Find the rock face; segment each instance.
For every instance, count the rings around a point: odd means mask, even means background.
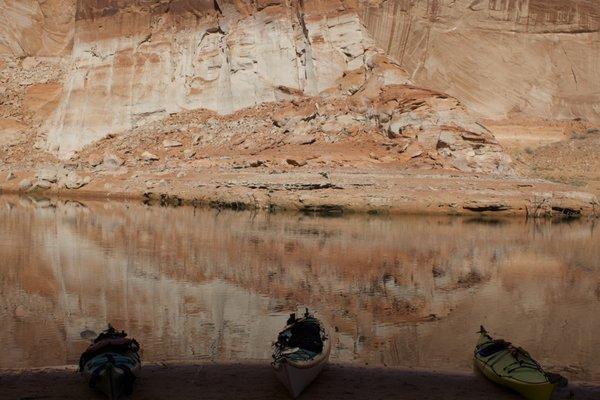
[[[35,138],[38,128],[45,124],[57,109],[62,98],[62,90],[69,62],[60,57],[47,58],[31,57],[20,58],[14,57],[0,57],[0,146],[7,145],[12,145]],[[0,40],[4,39],[0,34]]]
[[[412,83],[447,92],[484,117],[503,118],[517,113],[546,118],[584,118],[600,122],[600,8],[595,0],[304,0],[243,1],[239,0],[160,0],[156,1],[94,0],[0,0],[0,54],[14,57],[0,62],[4,76],[1,96],[9,98],[0,111],[13,119],[21,106],[35,120],[35,115],[44,116],[47,148],[67,155],[109,133],[127,130],[181,111],[203,108],[226,114],[263,103],[317,95],[334,87],[342,76],[347,87],[338,89],[353,94],[362,83],[355,70],[363,68],[378,47],[391,57],[390,64],[407,70],[407,75],[397,68],[394,76],[384,76],[385,84]],[[398,123],[394,120],[389,134],[397,136]],[[59,56],[61,61],[36,58],[32,56]],[[25,93],[15,94],[12,81],[18,90],[27,88]],[[39,79],[40,71],[47,73],[48,78]],[[44,69],[51,63],[54,71]]]
[[[75,0],[0,0],[0,54],[8,54],[21,57],[26,56],[54,56],[70,54],[73,42],[74,22],[76,4]]]
[[[185,111],[206,109],[225,116],[265,104],[282,104],[320,97],[350,102],[351,112],[326,121],[318,130],[346,136],[361,117],[376,128],[373,132],[395,142],[399,154],[408,161],[430,159],[432,166],[470,171],[508,172],[508,160],[489,132],[475,121],[475,117],[509,118],[517,114],[547,118],[576,118],[600,121],[600,8],[595,0],[274,0],[253,2],[237,0],[170,1],[80,0],[0,1],[0,72],[2,103],[0,118],[2,147],[8,151],[23,142],[22,137],[38,136],[34,144],[67,157],[110,133],[129,132]],[[285,143],[312,146],[314,128],[309,120],[277,116],[273,126],[288,134]],[[231,140],[241,142],[257,132],[248,131]],[[147,148],[162,159],[161,149]],[[434,89],[420,92],[419,86]]]
[[[415,164],[471,171],[508,172],[509,161],[491,135],[478,125],[458,101],[443,94],[414,88],[405,71],[378,48],[362,24],[354,1],[273,1],[252,3],[239,1],[110,1],[78,1],[72,20],[74,36],[69,66],[62,76],[62,86],[54,77],[29,90],[32,112],[53,103],[53,115],[42,128],[47,132],[45,147],[66,157],[111,133],[128,132],[186,110],[207,109],[222,115],[267,103],[320,97],[348,101],[351,106],[344,116],[328,114],[322,126],[314,126],[318,110],[312,111],[312,116],[299,116],[293,106],[273,121],[274,126],[290,134],[284,141],[290,144],[312,144],[316,139],[311,134],[323,131],[330,143],[357,132],[358,121],[373,129],[371,133],[394,140],[398,156],[387,157],[391,160],[401,159]],[[40,61],[30,57],[21,63],[12,62],[18,71],[37,71]],[[259,132],[241,132],[232,142],[242,142]],[[180,142],[167,138],[162,141],[165,148],[180,146]],[[43,92],[61,93],[58,104],[49,102],[57,96],[40,96]],[[221,133],[210,140],[213,144],[229,137],[221,128]],[[23,51],[30,54],[47,50],[33,47]],[[30,12],[21,11],[23,18],[32,18]],[[15,4],[5,3],[13,10],[19,9]],[[27,85],[29,74],[22,78]]]
[[[595,122],[600,121],[600,5],[596,0],[366,0],[362,4],[361,17],[379,46],[400,63],[417,84],[443,91],[457,97],[471,109],[488,118],[503,118],[515,114],[555,119],[582,117]]]
[[[121,131],[185,110],[204,108],[224,114],[261,103],[286,99],[302,94],[314,95],[331,87],[345,72],[364,66],[366,49],[372,47],[372,42],[363,27],[356,12],[342,2],[298,1],[273,0],[268,2],[214,1],[113,1],[79,1],[76,15],[72,70],[66,83],[66,92],[56,117],[48,126],[50,144],[59,144],[61,153],[66,154],[111,132]]]

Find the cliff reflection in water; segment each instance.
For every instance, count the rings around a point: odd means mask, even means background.
[[[336,329],[332,359],[338,361],[448,369],[470,369],[470,356],[481,322],[491,331],[527,348],[543,362],[577,380],[600,381],[600,336],[600,234],[592,223],[529,223],[518,221],[492,223],[454,218],[356,216],[328,219],[305,216],[156,207],[122,203],[41,201],[3,196],[0,200],[0,353],[0,368],[73,364],[87,344],[86,330],[97,332],[109,322],[130,332],[142,342],[145,361],[213,359],[269,359],[270,343],[289,310],[306,305],[317,310]]]

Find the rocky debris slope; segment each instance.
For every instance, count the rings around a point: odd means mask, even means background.
[[[496,0],[362,0],[361,18],[379,46],[399,62],[417,84],[443,91],[457,97],[471,109],[487,117],[502,118],[516,114],[553,119],[585,118],[600,123],[600,6],[597,0],[534,0],[518,1]]]
[[[157,122],[147,124],[91,145],[76,155],[75,159],[87,161],[92,168],[104,164],[101,154],[112,154],[131,165],[161,162],[189,163],[212,156],[221,157],[221,164],[236,168],[286,165],[301,167],[307,164],[327,166],[360,166],[387,163],[406,168],[442,169],[497,174],[512,173],[510,160],[486,128],[475,121],[455,99],[443,94],[406,85],[384,85],[386,77],[395,71],[380,54],[373,54],[366,68],[353,71],[336,81],[336,85],[322,96],[306,97],[275,103],[268,103],[227,116],[204,110],[177,114]]]
[[[600,128],[587,128],[575,132],[567,139],[533,149],[527,148],[516,155],[516,167],[521,175],[540,178],[571,185],[593,193],[600,197]],[[556,164],[556,160],[561,160],[560,164]]]
[[[32,148],[36,147],[40,149],[45,146],[45,136],[42,128],[47,120],[56,110],[60,101],[68,63],[64,58],[56,57],[31,57],[21,58],[4,56],[0,58],[0,161],[6,162],[12,161],[28,162],[27,158],[22,156],[31,153]]]
[[[375,55],[367,68],[347,74],[321,96],[301,96],[292,100],[263,104],[224,116],[208,109],[184,112],[107,137],[86,147],[61,164],[36,162],[36,172],[33,176],[17,162],[3,186],[8,191],[57,193],[66,196],[97,196],[115,198],[139,198],[162,205],[201,204],[238,209],[257,208],[272,210],[286,209],[312,213],[337,214],[350,211],[402,213],[418,212],[475,215],[526,215],[534,217],[577,217],[597,215],[598,201],[595,196],[575,191],[571,188],[534,179],[524,179],[513,176],[509,159],[488,131],[469,116],[455,99],[443,94],[400,84],[383,84],[395,69]]]

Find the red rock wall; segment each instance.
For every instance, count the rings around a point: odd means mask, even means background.
[[[593,0],[452,0],[382,1],[362,1],[362,19],[379,45],[398,61],[409,73],[417,84],[446,92],[456,97],[482,116],[503,119],[515,114],[552,119],[566,119],[582,117],[596,122],[600,121],[600,2]]]
[[[72,49],[74,28],[75,4],[73,0],[0,0],[0,55],[29,56],[57,56],[68,55]]]

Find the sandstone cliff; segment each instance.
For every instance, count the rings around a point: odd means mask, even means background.
[[[334,195],[336,208],[344,199],[347,208],[400,210],[396,202],[420,203],[426,195],[428,207],[434,201],[413,181],[418,197],[404,196],[385,183],[384,175],[372,175],[385,199],[374,205],[367,192],[349,183],[355,172],[404,174],[408,169],[437,169],[446,174],[440,181],[456,177],[455,172],[514,175],[510,157],[478,118],[505,116],[514,112],[560,118],[579,116],[593,120],[597,112],[597,16],[595,7],[583,1],[566,17],[538,16],[545,8],[532,2],[519,4],[519,12],[527,10],[529,20],[523,29],[519,13],[516,22],[498,22],[480,10],[484,2],[474,2],[462,17],[463,2],[382,2],[350,0],[220,0],[208,1],[164,0],[150,1],[100,0],[0,1],[5,24],[0,31],[0,145],[2,149],[0,171],[6,171],[6,190],[74,190],[94,181],[87,189],[108,192],[114,183],[122,195],[142,195],[164,173],[175,173],[179,181],[188,171],[201,179],[223,172],[255,167],[261,185],[239,180],[234,185],[253,199],[243,203],[270,207],[272,175],[294,171],[315,172],[329,180],[327,171],[354,170],[337,183],[318,184],[317,206],[329,206],[330,190],[351,187],[357,201]],[[511,192],[469,192],[459,180],[450,185],[461,192],[459,204],[448,200],[449,191],[436,194],[435,201],[443,210],[488,210],[539,215],[541,198],[545,214],[593,211],[594,198],[543,184]],[[562,49],[588,55],[586,60],[568,66],[556,64],[548,74],[542,59],[554,60],[550,42],[556,38],[579,41]],[[212,179],[216,191],[207,197],[206,191],[182,181],[175,184],[190,199],[201,193],[207,201],[222,201],[223,184]],[[504,49],[485,35],[504,35],[507,29],[511,31],[505,45],[512,50],[520,48],[513,42],[521,36],[522,53],[509,60]],[[313,207],[289,196],[278,202],[293,208]],[[489,65],[479,66],[493,47],[507,62],[489,59]],[[493,9],[505,7],[510,19],[516,10],[512,2],[508,6],[484,3]],[[567,69],[576,82],[575,93],[564,78]],[[255,190],[268,190],[258,201]],[[150,173],[140,183],[139,170]],[[292,181],[292,191],[306,184]]]
[[[362,2],[362,17],[369,31],[384,50],[398,61],[418,84],[444,91],[458,98],[471,109],[486,117],[501,118],[516,114],[553,119],[561,119],[581,117],[596,122],[600,121],[600,3],[596,0],[367,0]]]
[[[1,0],[0,5],[0,55],[7,54],[18,56],[54,56],[67,55],[71,53],[74,28],[74,20],[76,4],[75,0],[70,1],[60,0]]]
[[[254,3],[234,1],[181,1],[137,2],[125,1],[97,2],[89,1],[79,3],[76,16],[76,33],[72,57],[73,68],[66,83],[66,95],[56,118],[49,127],[50,144],[59,144],[62,153],[74,150],[109,133],[128,129],[185,110],[205,108],[224,114],[265,102],[289,99],[295,93],[314,95],[330,87],[344,72],[364,66],[364,52],[371,44],[356,14],[333,2],[297,2],[275,1]]]
[[[353,105],[350,111],[367,117],[374,124],[376,137],[400,138],[400,153],[410,148],[408,160],[423,155],[432,159],[434,166],[454,168],[465,171],[507,172],[509,161],[490,134],[472,118],[459,102],[442,94],[413,88],[405,72],[376,46],[360,21],[353,2],[272,0],[268,2],[218,1],[178,1],[80,1],[75,7],[65,7],[65,14],[74,10],[73,29],[64,28],[64,32],[74,32],[73,44],[66,72],[61,79],[48,79],[53,86],[62,81],[62,94],[55,110],[41,128],[47,135],[43,146],[65,157],[110,133],[125,132],[183,111],[205,109],[225,114],[264,103],[318,96],[347,101]],[[13,62],[8,64],[14,73],[5,82],[17,84],[12,97],[19,99],[21,87],[31,85],[30,76],[23,71],[40,69],[39,64]],[[16,54],[26,52],[23,40],[35,34],[25,31],[6,46]],[[14,3],[4,3],[4,9],[35,21],[34,11],[27,13]],[[39,22],[44,31],[50,31],[55,21],[50,17]],[[49,53],[54,47],[31,47],[28,52]],[[296,132],[298,119],[293,117],[293,124],[286,124],[287,132]],[[345,123],[338,120],[339,133]],[[72,20],[64,16],[66,26]]]

